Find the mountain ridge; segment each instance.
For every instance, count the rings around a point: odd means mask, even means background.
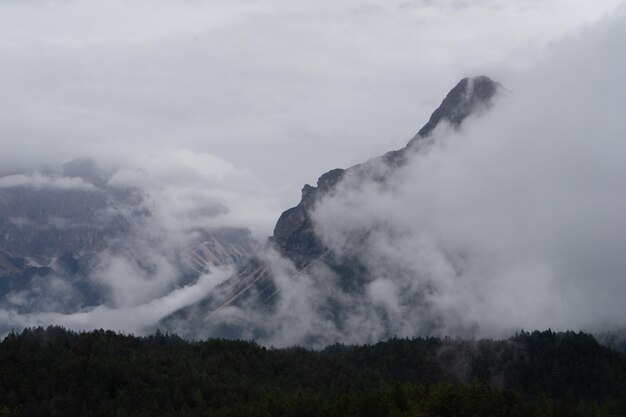
[[[320,176],[315,187],[307,184],[303,187],[301,201],[295,206],[282,213],[277,222],[270,240],[281,253],[294,261],[298,266],[302,266],[303,260],[325,250],[315,235],[309,213],[317,201],[329,194],[346,175],[352,173],[364,177],[372,177],[376,180],[384,180],[384,176],[374,166],[381,161],[384,166],[393,169],[403,165],[406,161],[407,153],[421,146],[441,123],[448,122],[453,129],[458,129],[470,115],[478,115],[490,107],[494,98],[503,88],[501,84],[484,75],[479,76],[463,78],[451,89],[437,109],[432,113],[428,121],[408,143],[401,149],[388,152],[383,155],[345,169],[339,168],[328,171]]]
[[[336,290],[324,300],[317,300],[325,320],[330,320],[339,331],[345,331],[348,324],[342,322],[344,315],[339,298],[364,293],[366,269],[360,259],[337,256],[332,249],[326,247],[316,233],[311,214],[319,201],[337,191],[337,186],[348,174],[362,181],[371,180],[382,183],[407,162],[409,154],[431,144],[430,136],[442,122],[448,123],[453,129],[459,129],[464,121],[472,115],[479,115],[490,107],[495,96],[503,89],[501,84],[485,76],[464,78],[449,92],[429,120],[407,144],[404,148],[390,152],[349,168],[331,170],[320,176],[315,187],[307,184],[303,187],[301,202],[282,213],[277,222],[273,235],[268,240],[268,245],[293,264],[294,270],[289,267],[278,274],[288,273],[292,276],[279,278],[297,282],[299,276],[309,269],[319,267],[332,283],[315,281],[312,285],[332,285]],[[256,322],[254,316],[271,311],[280,295],[272,260],[266,261],[261,255],[253,258],[247,266],[221,284],[202,301],[184,308],[161,320],[157,326],[194,338],[200,333],[209,336],[262,339],[267,336],[264,321]],[[246,307],[246,311],[224,320],[216,319],[229,306]],[[310,334],[300,341],[309,346],[317,346],[324,341],[318,334]]]

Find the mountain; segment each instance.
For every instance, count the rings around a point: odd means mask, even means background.
[[[100,169],[91,158],[71,160],[58,169],[50,169],[33,172],[18,172],[0,177],[0,299],[5,302],[21,298],[21,294],[51,283],[53,278],[80,289],[76,307],[100,304],[103,294],[102,282],[94,282],[90,275],[110,256],[128,257],[136,266],[150,272],[151,257],[158,255],[160,240],[166,240],[165,236],[154,237],[154,223],[150,195],[139,188],[114,186],[109,184],[110,175]],[[255,245],[249,231],[243,228],[221,228],[205,229],[198,228],[189,231],[182,248],[162,248],[165,252],[181,252],[165,254],[177,265],[178,272],[184,277],[180,284],[192,281],[213,265],[244,265],[248,260]],[[36,299],[28,303],[32,308],[38,308]],[[21,301],[18,305],[24,313],[27,309]]]
[[[302,190],[302,198],[298,205],[283,212],[277,222],[273,234],[269,239],[270,246],[295,265],[294,278],[313,267],[323,268],[337,279],[337,294],[355,294],[363,291],[364,266],[358,258],[336,257],[333,248],[325,247],[315,229],[311,215],[313,210],[320,201],[336,192],[338,184],[348,176],[356,184],[369,180],[382,184],[407,162],[410,155],[432,145],[433,141],[432,134],[443,122],[458,130],[468,117],[480,115],[491,107],[494,99],[503,89],[499,83],[483,75],[472,78],[464,78],[450,91],[428,121],[408,143],[405,147],[346,169],[334,169],[320,176],[315,187],[306,184]],[[245,305],[249,307],[248,313],[270,310],[278,295],[278,291],[271,265],[256,257],[235,276],[228,280],[202,302],[184,309],[167,318],[158,325],[164,328],[170,328],[185,336],[197,337],[198,332],[208,332],[202,335],[220,335],[230,337],[247,336],[261,339],[265,332],[244,317],[222,322],[216,319],[220,312],[231,305],[238,306]],[[324,314],[336,323],[340,323],[343,312],[340,301],[330,299],[321,308]],[[330,285],[321,282],[317,285]]]
[[[363,178],[373,178],[381,181],[393,170],[403,165],[409,153],[428,144],[427,139],[443,121],[458,129],[466,118],[472,115],[477,115],[489,108],[495,95],[502,90],[502,86],[484,75],[472,78],[464,78],[448,93],[441,104],[432,114],[429,120],[408,143],[403,149],[389,152],[382,156],[347,169],[334,169],[324,174],[318,179],[316,188],[306,184],[302,190],[302,199],[298,205],[282,213],[275,227],[273,235],[270,239],[284,256],[288,257],[299,266],[303,266],[307,261],[321,254],[325,249],[315,234],[310,217],[311,210],[320,199],[332,192],[338,182],[350,174]]]

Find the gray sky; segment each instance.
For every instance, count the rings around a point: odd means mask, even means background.
[[[620,0],[545,0],[337,1],[295,2],[291,1],[111,0],[1,0],[0,5],[0,107],[0,139],[4,145],[0,163],[5,172],[61,162],[80,156],[96,156],[101,164],[147,171],[158,185],[201,187],[233,212],[223,223],[250,226],[258,236],[268,235],[280,211],[297,203],[303,183],[312,183],[327,169],[348,166],[407,143],[448,91],[463,76],[485,73],[510,86],[543,55],[549,45],[614,11]]]

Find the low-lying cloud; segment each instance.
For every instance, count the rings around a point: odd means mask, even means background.
[[[103,305],[81,311],[69,313],[61,313],[54,311],[19,314],[12,310],[0,310],[0,322],[9,323],[14,326],[27,327],[55,324],[78,330],[88,330],[96,328],[102,328],[141,334],[145,332],[147,327],[182,308],[199,301],[232,274],[232,270],[226,269],[215,269],[210,273],[200,276],[196,282],[176,289],[162,296],[134,305],[118,307]]]
[[[624,330],[626,283],[626,195],[623,190],[626,183],[626,124],[623,114],[626,86],[622,81],[626,58],[617,52],[626,42],[626,18],[622,15],[553,46],[552,55],[534,69],[518,73],[509,80],[501,80],[510,91],[500,96],[492,110],[480,117],[467,120],[460,132],[441,125],[433,135],[433,143],[412,154],[407,164],[380,182],[347,175],[331,195],[320,201],[313,213],[316,233],[338,258],[365,266],[362,272],[352,277],[359,281],[357,289],[341,290],[341,277],[319,262],[299,274],[290,263],[271,251],[263,257],[275,280],[277,301],[271,312],[259,313],[258,306],[233,305],[209,316],[207,328],[199,331],[205,337],[222,322],[239,327],[244,337],[254,337],[267,344],[320,346],[337,341],[353,343],[373,342],[390,336],[445,335],[468,337],[502,337],[523,329],[579,329],[599,333]]]
[[[626,163],[626,123],[622,114],[626,88],[622,80],[626,59],[616,52],[626,41],[623,16],[607,25],[586,31],[582,37],[566,41],[554,48],[553,56],[536,69],[523,74],[512,87],[513,93],[501,97],[494,108],[483,117],[469,121],[459,133],[439,128],[434,145],[428,152],[417,154],[385,184],[365,183],[356,188],[348,177],[330,199],[325,199],[315,210],[316,229],[326,244],[344,255],[357,256],[367,267],[367,290],[365,294],[372,306],[377,306],[394,324],[388,329],[403,335],[438,333],[499,336],[521,329],[545,328],[602,331],[624,328],[626,283],[626,226],[622,219],[626,208]],[[421,324],[424,315],[433,318]],[[355,238],[368,231],[364,240]]]
[[[235,230],[236,237],[218,242],[218,250],[242,240],[238,253],[243,258],[255,241],[244,231],[247,224],[255,234],[268,227],[267,207],[270,203],[255,192],[244,193],[255,186],[254,178],[215,157],[178,148],[152,151],[139,155],[127,155],[123,166],[116,165],[112,159],[97,157],[72,161],[60,167],[50,166],[43,170],[0,177],[0,198],[6,211],[1,218],[2,249],[40,269],[26,272],[13,280],[2,276],[1,289],[6,295],[0,302],[4,318],[0,323],[0,331],[27,325],[58,323],[74,328],[105,327],[142,333],[172,312],[204,297],[224,276],[224,270],[230,267],[228,253],[217,253],[217,258],[198,258],[194,266],[190,260],[191,252],[201,243],[223,230]],[[221,263],[216,271],[211,262]],[[125,315],[133,315],[132,319],[122,320]]]
[[[27,187],[37,189],[42,189],[46,188],[53,189],[70,190],[93,191],[97,191],[96,187],[86,182],[80,178],[73,177],[53,176],[49,176],[38,173],[34,173],[30,174],[16,174],[0,177],[0,188],[4,188]]]
[[[502,336],[523,328],[583,329],[597,332],[624,328],[626,284],[626,225],[621,218],[626,211],[626,163],[626,124],[624,117],[626,57],[620,53],[626,43],[626,18],[621,14],[551,46],[550,56],[531,68],[502,70],[502,82],[511,93],[502,96],[491,111],[467,122],[459,132],[442,125],[434,134],[434,145],[411,156],[409,162],[382,183],[348,177],[314,210],[315,228],[321,239],[338,257],[355,258],[364,266],[357,291],[340,290],[342,278],[321,262],[301,273],[270,249],[258,254],[275,283],[273,308],[258,310],[254,304],[228,304],[207,318],[205,310],[191,336],[212,336],[223,324],[239,329],[238,335],[277,345],[300,344],[319,346],[333,342],[370,342],[393,335]],[[153,131],[157,147],[142,139],[125,155],[124,140],[112,142],[108,151],[96,156],[110,174],[107,185],[113,189],[141,189],[150,215],[138,219],[133,236],[107,255],[90,278],[108,289],[103,303],[77,311],[43,311],[23,314],[14,309],[0,310],[0,322],[27,325],[55,323],[77,328],[105,327],[141,332],[155,325],[164,317],[221,290],[216,287],[233,272],[227,269],[201,276],[197,283],[183,283],[176,268],[178,255],[199,229],[248,225],[258,236],[270,229],[277,211],[274,199],[265,197],[268,187],[247,169],[240,169],[204,151],[193,140],[175,147],[175,129],[162,133]],[[46,187],[79,186],[60,177],[21,174],[4,177],[4,187],[20,186]],[[81,133],[120,117],[100,118],[106,111],[81,128]],[[27,303],[28,294],[16,293],[10,301],[16,305]],[[129,134],[144,132],[136,119],[127,124]],[[249,125],[263,132],[266,126],[255,117]],[[75,95],[72,110],[82,106],[81,94]],[[81,152],[104,148],[92,145],[81,147]],[[273,89],[258,88],[263,98]],[[224,126],[219,124],[213,134],[223,133]],[[335,125],[327,134],[343,131]],[[59,123],[57,112],[49,123]]]

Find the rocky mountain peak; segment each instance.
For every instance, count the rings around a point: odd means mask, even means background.
[[[324,248],[315,235],[309,213],[317,201],[332,190],[348,171],[360,175],[373,175],[368,173],[376,161],[381,161],[392,170],[406,162],[406,151],[417,145],[421,139],[428,137],[440,123],[444,122],[448,123],[455,128],[459,128],[465,119],[472,115],[477,115],[491,106],[493,98],[502,90],[501,84],[482,74],[481,76],[464,78],[448,93],[440,105],[432,114],[428,121],[408,143],[405,148],[390,152],[371,161],[346,169],[334,169],[322,175],[318,180],[316,187],[305,185],[302,191],[302,200],[298,205],[282,213],[276,225],[273,235],[270,239],[284,255],[298,263],[322,252]],[[382,173],[373,173],[377,180],[384,180]]]
[[[450,123],[454,127],[459,127],[464,120],[469,116],[476,113],[490,105],[492,99],[502,88],[501,84],[493,80],[486,76],[479,76],[471,78],[464,78],[449,92],[440,105],[432,114],[428,122],[420,130],[416,136],[412,141],[419,137],[424,137],[430,135],[435,128],[443,121]]]

